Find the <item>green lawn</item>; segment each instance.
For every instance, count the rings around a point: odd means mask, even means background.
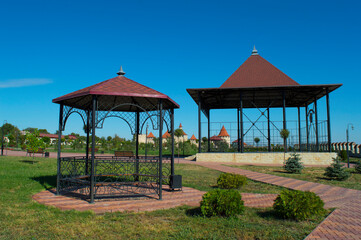
[[[47,188],[55,187],[56,159],[35,158],[35,163],[32,163],[32,158],[18,157],[0,157],[0,239],[125,239],[302,239],[315,228],[322,218],[299,222],[282,220],[274,217],[270,208],[262,209],[247,208],[244,214],[236,218],[226,218],[218,217],[206,218],[199,215],[199,208],[193,208],[185,206],[172,209],[141,213],[110,213],[102,215],[96,215],[91,212],[61,211],[53,207],[48,207],[32,201],[31,196]],[[210,190],[215,183],[219,172],[191,165],[176,165],[177,172],[183,175],[184,185],[189,186],[193,184],[197,189]],[[276,192],[280,189],[270,188],[264,192]],[[255,191],[260,191],[263,186],[259,185]]]
[[[288,173],[281,167],[258,166],[250,165],[231,165],[234,167],[248,170],[263,173],[270,174],[278,176],[286,177],[313,182],[342,187],[353,189],[361,190],[361,174],[357,173],[353,168],[345,169],[351,173],[352,173],[351,177],[345,181],[341,181],[331,180],[327,178],[323,175],[325,171],[325,167],[307,167],[303,170],[301,174],[292,174]]]

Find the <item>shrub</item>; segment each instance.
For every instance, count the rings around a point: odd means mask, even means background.
[[[339,157],[332,159],[335,161],[330,165],[332,166],[327,167],[324,174],[327,177],[334,180],[342,181],[348,179],[351,175],[349,172],[345,171],[345,169],[341,163],[340,164],[340,159]]]
[[[301,172],[304,167],[301,161],[300,155],[296,153],[292,153],[290,158],[287,159],[283,167],[285,170],[291,173],[301,173]]]
[[[219,188],[226,189],[238,189],[243,186],[246,185],[247,181],[247,179],[245,176],[236,174],[228,173],[222,173],[217,180],[217,184]]]
[[[339,153],[339,155],[342,160],[342,161],[346,161],[347,159],[347,151],[345,150],[341,150]]]
[[[303,220],[308,219],[312,217],[321,215],[325,213],[324,207],[324,202],[316,194],[312,192],[308,192],[288,190],[283,190],[278,196],[274,202],[273,207],[277,215],[283,218],[297,220]]]
[[[203,195],[201,203],[200,202],[201,207],[201,211],[203,215],[208,217],[215,216],[223,216],[227,217],[234,216],[240,214],[244,211],[244,203],[241,198],[241,194],[237,190],[231,189],[217,189],[210,191]]]
[[[361,173],[361,161],[359,161],[355,164],[355,168],[356,172]]]

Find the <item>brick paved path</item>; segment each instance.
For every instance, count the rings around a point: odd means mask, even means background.
[[[220,163],[212,163],[196,162],[196,164],[202,166],[224,172],[234,173],[244,175],[248,178],[258,181],[284,187],[291,189],[313,192],[320,196],[325,203],[325,208],[338,208],[330,214],[306,239],[361,239],[361,191],[315,183],[299,180],[266,174],[225,166]]]

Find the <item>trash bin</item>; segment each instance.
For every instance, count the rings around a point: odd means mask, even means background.
[[[50,153],[49,152],[45,152],[45,157],[49,157]]]

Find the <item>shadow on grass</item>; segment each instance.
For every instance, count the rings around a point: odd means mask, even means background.
[[[272,209],[273,210],[269,210],[257,212],[257,215],[262,218],[266,219],[283,220],[285,219],[280,216]]]
[[[40,161],[30,160],[21,160],[19,162],[27,163],[28,164],[32,164],[37,163]]]
[[[273,170],[273,172],[281,173],[286,174],[295,174],[293,173],[281,170]]]
[[[31,178],[31,179],[36,181],[40,183],[46,190],[52,189],[56,187],[56,175],[47,175],[49,176],[45,176],[35,177]]]
[[[187,209],[186,211],[186,215],[188,216],[195,217],[199,216],[203,216],[202,211],[201,213],[201,209],[200,207],[196,207],[196,208]]]

